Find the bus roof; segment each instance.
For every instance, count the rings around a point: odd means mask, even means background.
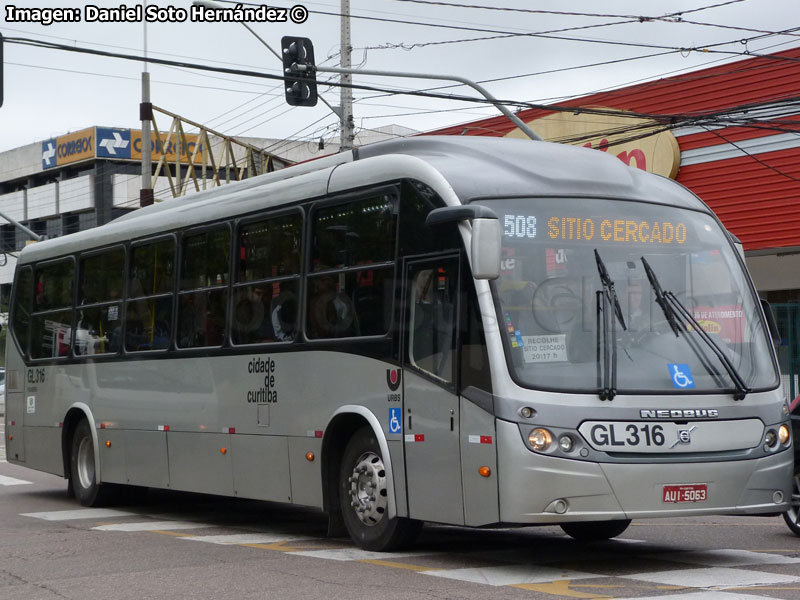
[[[143,208],[96,228],[27,246],[20,255],[20,264],[157,234],[226,217],[246,214],[369,184],[436,174],[437,184],[445,182],[462,203],[481,198],[532,196],[574,197],[599,197],[649,201],[711,212],[696,196],[672,180],[629,167],[613,156],[594,150],[546,142],[504,138],[444,136],[422,136],[386,141],[294,166],[239,182]]]
[[[649,201],[710,212],[707,206],[691,192],[673,180],[630,167],[609,153],[567,145],[521,139],[475,136],[419,136],[385,141],[358,149],[358,158],[363,159],[389,154],[405,154],[421,158],[442,173],[464,203],[477,198],[496,198],[500,196],[577,196],[617,198]]]

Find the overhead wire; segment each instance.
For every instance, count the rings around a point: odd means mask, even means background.
[[[513,35],[519,37],[532,37],[589,43],[594,44],[604,44],[625,47],[635,47],[686,52],[694,51],[733,54],[740,53],[721,50],[711,50],[716,47],[741,42],[738,40],[709,44],[701,46],[683,47],[670,46],[655,44],[587,38],[578,38],[531,32],[514,32],[503,30],[422,22],[354,14],[345,15],[341,13],[313,10],[308,13],[339,17],[346,16],[352,19],[356,19],[433,28],[458,30],[507,35]],[[237,0],[221,0],[249,6],[261,6],[257,3],[243,2]]]

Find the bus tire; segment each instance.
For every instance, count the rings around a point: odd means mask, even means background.
[[[610,539],[619,535],[625,531],[631,522],[631,520],[613,520],[609,521],[601,521],[579,522],[563,523],[560,526],[565,533],[576,540],[581,541],[598,541]]]
[[[420,531],[422,523],[418,521],[400,517],[388,518],[388,492],[385,469],[380,448],[374,433],[370,427],[363,427],[355,433],[346,446],[340,467],[339,488],[339,497],[343,520],[349,535],[360,548],[371,551],[389,551],[406,547],[414,541]]]
[[[800,536],[800,473],[795,473],[793,478],[792,489],[791,506],[789,510],[783,514],[785,522],[789,528],[796,536]]]
[[[90,507],[103,505],[109,502],[112,498],[114,490],[110,484],[99,484],[96,479],[96,470],[94,444],[90,428],[87,420],[81,420],[76,427],[72,437],[70,460],[70,486],[75,497],[81,505]]]

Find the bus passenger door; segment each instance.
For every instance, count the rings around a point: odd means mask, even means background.
[[[404,349],[404,441],[409,511],[412,518],[443,523],[464,524],[459,437],[459,406],[456,386],[459,279],[459,256],[455,255],[417,261],[407,261],[405,266],[406,330]]]

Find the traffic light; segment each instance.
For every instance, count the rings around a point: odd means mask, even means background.
[[[316,106],[318,98],[313,46],[311,40],[307,38],[288,36],[284,36],[281,43],[282,51],[285,91],[285,97],[288,104],[294,106]]]
[[[3,37],[0,32],[0,107],[3,103]]]

